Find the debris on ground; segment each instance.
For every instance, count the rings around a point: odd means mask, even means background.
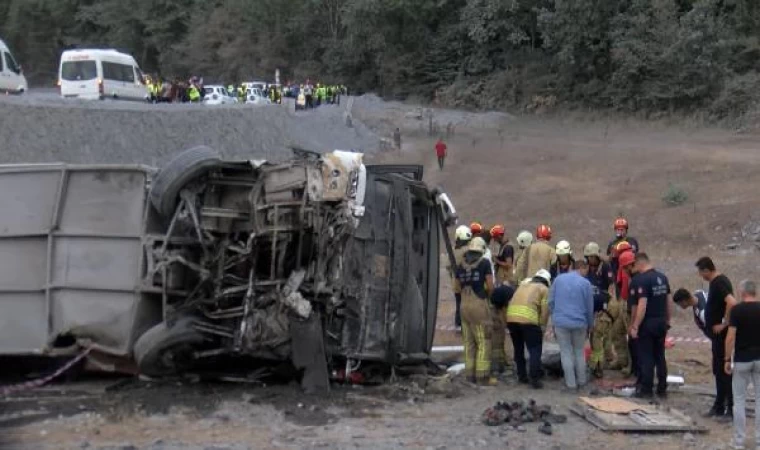
[[[552,434],[552,424],[558,424],[565,423],[568,418],[564,415],[552,413],[552,409],[550,405],[538,405],[535,400],[531,399],[527,403],[522,401],[508,402],[498,402],[492,407],[485,410],[482,416],[482,421],[485,425],[490,426],[510,425],[514,429],[522,428],[522,424],[538,422],[542,424],[539,428],[539,431],[548,435]]]
[[[613,397],[590,398],[581,397],[575,405],[571,406],[570,410],[603,431],[644,432],[707,432],[707,428],[698,424],[683,412],[663,404],[641,404],[625,399]]]

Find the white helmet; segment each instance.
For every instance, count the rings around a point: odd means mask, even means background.
[[[472,233],[469,227],[465,225],[461,225],[455,229],[455,236],[457,240],[464,241],[468,241],[472,239]]]
[[[485,254],[487,250],[487,245],[485,242],[485,240],[479,237],[476,237],[469,242],[467,249],[471,252],[476,252],[481,254]]]
[[[600,257],[601,253],[600,252],[600,248],[598,244],[594,242],[590,242],[585,246],[584,251],[584,255],[585,257],[589,257],[593,256]]]
[[[544,279],[547,283],[551,284],[551,275],[549,271],[545,269],[539,269],[535,275],[535,277],[536,277]]]
[[[529,231],[525,230],[522,230],[518,235],[516,240],[520,248],[526,248],[531,245],[531,244],[533,240],[533,236]]]
[[[557,242],[556,249],[556,253],[558,256],[565,255],[571,255],[572,251],[571,246],[569,242],[565,240],[564,240]]]

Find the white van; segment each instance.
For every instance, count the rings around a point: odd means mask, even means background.
[[[15,60],[6,44],[0,39],[0,92],[21,93],[26,92],[28,88],[27,82],[24,76],[20,65]]]
[[[148,88],[144,83],[144,76],[134,58],[130,55],[113,50],[82,49],[64,51],[61,57],[59,73],[59,84],[61,96],[65,98],[98,99],[107,98],[144,101],[149,98]]]

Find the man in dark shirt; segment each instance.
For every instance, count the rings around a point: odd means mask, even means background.
[[[692,308],[693,316],[695,324],[709,340],[712,336],[712,332],[705,326],[705,312],[708,298],[707,293],[703,290],[697,290],[692,294],[687,289],[681,288],[673,294],[673,301],[683,309]]]
[[[635,266],[636,274],[632,281],[633,303],[636,309],[635,320],[631,328],[631,336],[638,341],[640,364],[640,383],[636,393],[636,397],[647,398],[653,396],[655,367],[657,374],[657,396],[665,396],[667,387],[667,368],[664,345],[667,332],[670,327],[670,296],[671,292],[668,280],[666,276],[653,268],[647,255],[643,252],[636,255]]]
[[[754,385],[756,405],[760,404],[760,326],[760,303],[756,297],[757,288],[754,282],[746,280],[739,284],[742,302],[738,304],[731,310],[725,348],[724,371],[727,375],[732,375],[734,407],[733,412],[734,437],[733,448],[744,448],[746,421],[745,403],[747,387],[751,380]],[[755,414],[755,426],[756,446],[760,445],[760,414]],[[734,367],[731,366],[731,355],[733,355]]]
[[[709,282],[708,300],[705,312],[705,327],[711,332],[712,356],[712,367],[716,385],[716,396],[714,404],[704,417],[725,417],[725,421],[732,420],[733,401],[731,376],[725,373],[723,369],[723,363],[725,356],[725,342],[727,331],[729,314],[731,309],[737,302],[733,295],[733,290],[730,280],[724,275],[718,272],[714,263],[709,257],[702,257],[695,264],[702,279]]]

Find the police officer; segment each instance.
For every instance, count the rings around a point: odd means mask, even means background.
[[[482,238],[473,238],[468,245],[467,250],[456,269],[456,283],[461,292],[462,298],[461,312],[462,324],[462,332],[465,350],[465,372],[468,380],[483,384],[496,384],[496,379],[491,377],[491,343],[493,327],[489,305],[489,298],[494,289],[491,261],[484,257],[486,245]]]
[[[614,314],[619,314],[619,308],[610,307],[615,298],[615,286],[613,273],[608,263],[602,261],[599,244],[590,241],[584,248],[584,257],[588,265],[588,272],[586,277],[592,286],[594,298],[594,310],[595,314],[593,331],[590,342],[592,351],[589,363],[592,374],[597,378],[601,378],[603,374],[605,355],[605,348],[609,348],[610,332],[615,318]]]
[[[631,337],[638,340],[638,353],[640,374],[638,387],[635,395],[640,398],[649,398],[653,396],[655,368],[657,375],[657,395],[663,397],[667,396],[667,366],[665,356],[665,338],[670,327],[671,311],[671,292],[668,279],[664,274],[653,268],[646,253],[642,252],[636,255],[634,265],[636,274],[633,278],[630,288],[630,296],[632,304],[636,309],[635,317],[630,330]]]

